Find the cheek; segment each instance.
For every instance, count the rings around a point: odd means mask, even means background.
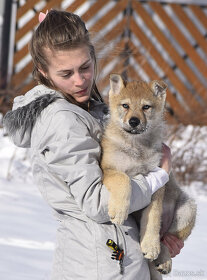
[[[93,80],[94,76],[94,67],[92,67],[89,69],[90,70],[86,72],[85,75],[84,75],[87,80]]]
[[[129,118],[129,111],[125,110],[121,107],[119,107],[118,111],[117,109],[118,114],[118,118],[122,121],[121,122],[125,123],[128,122]]]
[[[69,91],[67,90],[72,88],[72,85],[70,79],[62,80],[64,79],[56,79],[54,82],[55,86],[59,89],[66,92]]]
[[[57,87],[59,87],[59,86],[61,83],[60,78],[53,75],[54,74],[49,73],[48,75],[53,84]]]
[[[156,122],[155,121],[162,118],[162,111],[159,109],[152,108],[150,111],[145,114],[147,120],[152,122]]]
[[[53,80],[57,87],[58,85],[59,88],[64,87],[65,83],[66,84],[64,80],[60,79],[55,79]]]

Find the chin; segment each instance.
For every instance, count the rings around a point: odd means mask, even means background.
[[[91,96],[86,95],[88,96],[83,96],[76,98],[76,101],[80,103],[83,103],[88,101],[90,97]]]
[[[79,103],[84,103],[88,101],[89,100],[89,96],[88,96],[84,98],[83,97],[79,98],[76,98],[76,101]]]

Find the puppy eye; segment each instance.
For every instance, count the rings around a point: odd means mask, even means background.
[[[147,110],[152,107],[149,105],[145,105],[141,108],[144,110]]]
[[[129,109],[129,105],[127,104],[122,104],[123,108],[128,109]]]

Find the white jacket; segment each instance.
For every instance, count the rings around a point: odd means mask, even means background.
[[[16,97],[12,111],[8,112],[4,119],[4,126],[16,145],[23,147],[31,148],[32,154],[31,162],[34,176],[40,191],[47,202],[54,210],[56,216],[60,223],[57,236],[57,242],[53,270],[52,280],[77,280],[81,279],[98,280],[120,279],[133,280],[150,280],[148,265],[142,254],[139,244],[139,231],[134,219],[131,214],[122,226],[116,226],[110,222],[107,210],[109,194],[106,188],[102,183],[102,171],[99,164],[101,154],[100,143],[103,128],[102,122],[106,114],[104,105],[93,100],[90,113],[75,105],[71,104],[64,99],[61,94],[42,85],[38,85],[24,96]],[[130,213],[142,209],[150,203],[152,192],[145,178],[140,174],[131,180],[132,190]],[[119,261],[111,259],[112,250],[106,244],[108,239],[114,240],[125,253],[123,262],[124,274],[120,273]]]

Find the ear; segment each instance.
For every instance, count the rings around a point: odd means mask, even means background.
[[[156,97],[164,97],[166,96],[167,84],[162,81],[159,81],[155,80],[150,83],[150,87]]]
[[[38,70],[43,76],[44,77],[47,79],[47,75],[42,69],[38,68]]]
[[[119,94],[121,92],[122,88],[124,88],[125,87],[124,82],[121,76],[122,75],[116,74],[111,74],[110,77],[110,93],[115,94]]]

